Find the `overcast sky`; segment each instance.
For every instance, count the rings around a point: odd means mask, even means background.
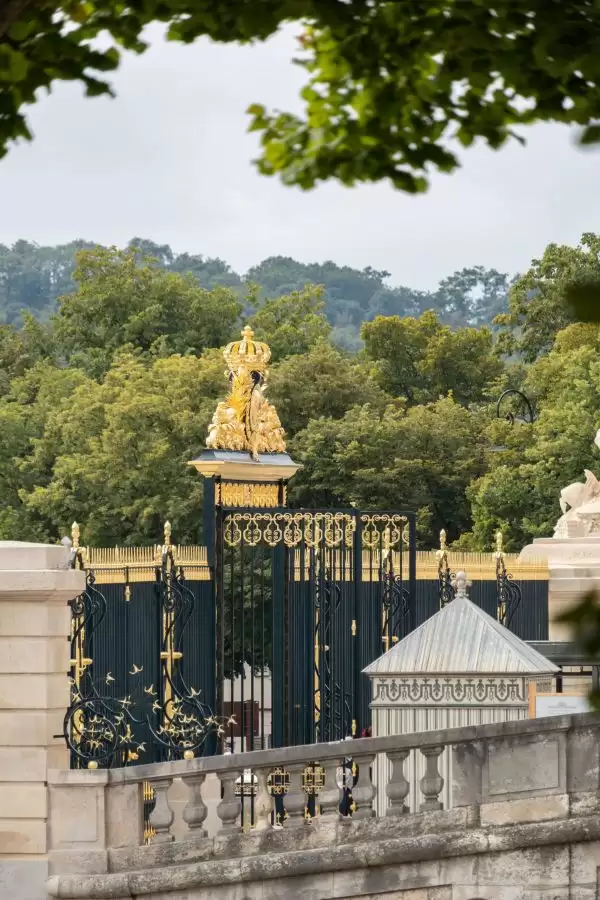
[[[0,163],[0,243],[11,243],[19,237],[55,245],[78,237],[121,246],[135,235],[170,244],[174,249],[224,258],[240,273],[269,255],[288,255],[307,262],[329,260],[359,268],[369,265],[392,272],[391,283],[428,288],[458,268],[478,264],[513,273],[522,269],[552,241],[576,244],[583,231],[600,231],[599,191],[600,153],[583,153],[573,147],[572,135],[564,128],[542,126],[530,131],[526,149],[515,144],[496,153],[480,147],[463,154],[463,169],[453,175],[435,177],[428,195],[409,198],[386,184],[349,189],[330,183],[307,194],[258,175],[250,163],[257,150],[256,136],[246,134],[245,108],[253,101],[285,109],[295,109],[304,73],[290,63],[296,46],[289,32],[256,47],[220,46],[201,41],[192,46],[166,43],[155,29],[151,48],[144,56],[127,58],[113,80],[118,99],[85,99],[79,86],[60,84],[30,112],[35,142],[14,147]]]

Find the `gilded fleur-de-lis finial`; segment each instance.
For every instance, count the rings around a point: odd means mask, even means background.
[[[76,521],[74,521],[71,528],[72,546],[75,550],[79,548],[80,544],[80,527]]]
[[[164,545],[168,548],[171,544],[171,538],[172,528],[171,523],[167,520],[164,525]]]
[[[499,528],[495,534],[496,552],[495,556],[499,558],[504,556],[503,549],[503,536],[502,532]]]

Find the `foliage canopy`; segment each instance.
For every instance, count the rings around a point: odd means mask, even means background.
[[[573,323],[563,297],[574,272],[595,267],[597,236],[585,235],[579,248],[551,246],[509,289],[507,277],[475,267],[444,280],[439,290],[444,320],[434,310],[375,316],[362,327],[363,347],[351,350],[338,346],[326,300],[335,291],[342,310],[345,287],[356,296],[387,275],[372,269],[356,272],[325,264],[322,270],[340,281],[326,289],[298,283],[309,267],[276,257],[261,264],[264,286],[259,292],[235,281],[227,264],[191,256],[181,267],[169,247],[138,239],[138,248],[80,248],[67,293],[58,298],[56,312],[0,326],[0,494],[0,536],[55,541],[77,519],[90,543],[152,542],[168,516],[180,541],[200,541],[201,480],[184,464],[203,446],[210,417],[226,389],[220,349],[247,320],[274,352],[268,390],[287,431],[290,452],[305,466],[291,484],[290,502],[303,505],[411,506],[419,511],[419,535],[423,545],[435,545],[442,526],[467,549],[490,549],[496,528],[503,527],[508,547],[517,549],[539,534],[549,534],[558,514],[558,491],[594,465],[593,437],[600,418],[599,326]],[[511,426],[495,417],[495,398],[508,386],[522,388],[536,401],[540,416],[533,426]],[[477,298],[493,310],[498,291],[510,290],[509,314],[493,330],[474,321]],[[510,359],[497,352],[503,341],[517,355]],[[549,323],[542,340],[533,343],[541,322]],[[524,283],[535,300],[522,304]],[[275,295],[285,277],[289,292]],[[191,258],[197,267],[195,273],[184,269]],[[461,327],[452,324],[454,314],[461,315]],[[54,258],[44,250],[44,265]]]
[[[309,76],[301,95],[306,108],[301,116],[283,112],[270,113],[258,102],[250,106],[251,128],[261,133],[262,153],[257,165],[262,173],[280,175],[285,183],[311,189],[318,181],[334,178],[347,184],[388,179],[399,189],[412,192],[424,191],[431,170],[452,171],[459,165],[452,145],[470,146],[478,137],[497,149],[521,126],[542,120],[584,125],[583,143],[599,140],[600,126],[593,124],[600,114],[600,8],[587,0],[502,0],[491,7],[480,0],[421,2],[414,0],[202,0],[166,0],[124,4],[109,0],[9,0],[0,8],[0,156],[15,137],[31,137],[22,107],[35,101],[39,88],[48,88],[57,80],[80,81],[90,97],[112,92],[107,75],[118,66],[122,50],[144,51],[143,28],[151,22],[165,22],[169,39],[189,43],[202,36],[223,42],[265,40],[287,21],[302,23],[300,64]],[[95,39],[101,34],[110,38],[101,47]]]

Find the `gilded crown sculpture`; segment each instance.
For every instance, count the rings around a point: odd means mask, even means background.
[[[226,364],[230,388],[226,399],[218,405],[210,425],[206,446],[214,450],[248,451],[254,461],[258,461],[260,453],[286,453],[284,431],[276,411],[265,396],[266,380],[271,353],[269,346],[265,343],[254,340],[254,332],[247,325],[242,331],[241,340],[228,344],[223,353]]]

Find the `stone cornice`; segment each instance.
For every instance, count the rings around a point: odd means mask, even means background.
[[[398,820],[370,820],[362,841],[352,841],[355,825],[360,829],[360,821],[306,826],[306,831],[328,829],[342,842],[335,846],[298,849],[303,840],[296,830],[284,831],[276,851],[265,836],[259,856],[242,856],[244,838],[238,838],[238,858],[212,859],[182,864],[168,861],[169,851],[176,857],[176,844],[165,845],[162,864],[159,868],[128,872],[87,875],[64,875],[51,877],[46,885],[49,895],[64,900],[125,900],[142,895],[167,896],[172,892],[204,889],[229,884],[246,884],[277,879],[395,865],[511,851],[600,840],[600,815],[596,814],[551,821],[457,830],[455,812],[423,814],[422,819],[433,817],[439,829],[433,833],[390,837],[392,825],[398,831]],[[454,827],[444,827],[444,817],[454,815]]]

